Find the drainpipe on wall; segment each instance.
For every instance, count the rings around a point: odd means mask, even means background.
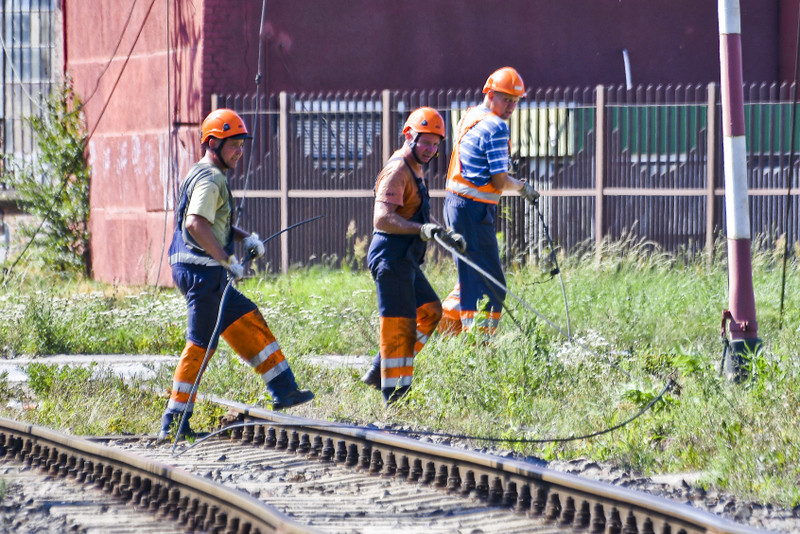
[[[718,8],[720,43],[721,87],[726,224],[728,260],[729,309],[723,311],[721,332],[726,351],[723,360],[723,371],[729,380],[740,382],[749,376],[750,362],[761,346],[761,341],[758,337],[751,264],[751,237],[747,180],[746,141],[745,133],[740,14],[739,0],[718,0]]]

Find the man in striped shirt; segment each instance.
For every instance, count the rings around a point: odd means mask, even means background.
[[[464,255],[505,286],[505,281],[501,266],[495,227],[497,205],[503,190],[517,191],[526,201],[534,203],[539,196],[532,186],[509,175],[509,128],[505,121],[509,119],[519,100],[525,93],[524,82],[516,70],[510,67],[503,67],[490,75],[483,88],[484,99],[481,105],[468,109],[458,125],[448,173],[444,211],[446,225],[465,237],[468,245]],[[475,329],[483,335],[495,334],[506,292],[487,279],[479,272],[456,256],[458,283],[443,303],[444,316],[439,327],[440,331],[456,333]]]

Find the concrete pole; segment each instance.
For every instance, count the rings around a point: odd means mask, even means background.
[[[750,359],[762,343],[758,338],[751,263],[751,241],[747,179],[746,144],[745,132],[740,15],[739,0],[718,0],[718,12],[719,20],[724,173],[729,287],[729,309],[723,311],[722,334],[727,350],[723,369],[730,380],[739,381],[747,377]],[[726,333],[726,326],[729,333],[730,342]]]

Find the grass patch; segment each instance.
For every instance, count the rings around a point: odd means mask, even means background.
[[[260,307],[281,344],[301,385],[312,388],[318,396],[310,407],[297,408],[306,415],[356,423],[388,422],[444,432],[506,439],[499,445],[546,459],[588,457],[649,474],[702,471],[704,485],[730,491],[741,498],[793,506],[800,504],[800,373],[798,263],[788,265],[783,324],[779,329],[780,256],[770,251],[753,255],[753,276],[760,333],[765,349],[754,359],[754,378],[738,386],[720,377],[717,366],[723,353],[718,329],[723,308],[727,308],[727,270],[721,250],[716,263],[664,254],[642,242],[605,243],[599,256],[589,253],[560,258],[575,341],[570,343],[544,321],[509,298],[498,336],[487,346],[468,336],[446,339],[435,334],[416,360],[414,386],[406,400],[385,408],[378,393],[359,383],[360,369],[324,367],[313,360],[323,354],[373,354],[378,348],[378,317],[374,285],[368,273],[317,268],[298,270],[284,276],[258,276],[239,285]],[[134,352],[179,354],[186,311],[181,297],[173,289],[156,292],[103,286],[80,281],[50,282],[0,292],[0,351],[5,356],[59,352]],[[74,369],[44,369],[30,366],[30,392],[20,392],[0,378],[1,413],[79,434],[155,432],[166,398],[93,369],[90,377]],[[263,382],[222,343],[203,379],[200,391],[264,406],[269,405]],[[549,278],[547,266],[513,264],[506,273],[509,288],[546,317],[565,329],[565,311],[558,280]],[[647,413],[617,431],[582,440],[520,444],[516,439],[540,440],[590,434],[625,421],[653,400],[670,378],[676,385]],[[425,266],[430,280],[441,297],[447,294],[456,280],[452,262]],[[206,429],[219,414],[200,403],[191,424]],[[172,367],[160,369],[151,384],[163,391],[171,385]],[[23,395],[38,403],[36,411],[8,407]]]

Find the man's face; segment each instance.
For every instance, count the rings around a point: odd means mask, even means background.
[[[438,151],[441,140],[441,136],[431,133],[422,133],[418,135],[415,148],[417,156],[422,163],[427,163],[435,156]]]
[[[228,139],[223,145],[220,153],[220,157],[228,168],[233,169],[235,168],[238,161],[243,155],[243,151],[244,139]]]
[[[489,107],[492,112],[504,120],[509,119],[516,107],[520,97],[494,91],[490,91],[486,94],[489,98]]]

